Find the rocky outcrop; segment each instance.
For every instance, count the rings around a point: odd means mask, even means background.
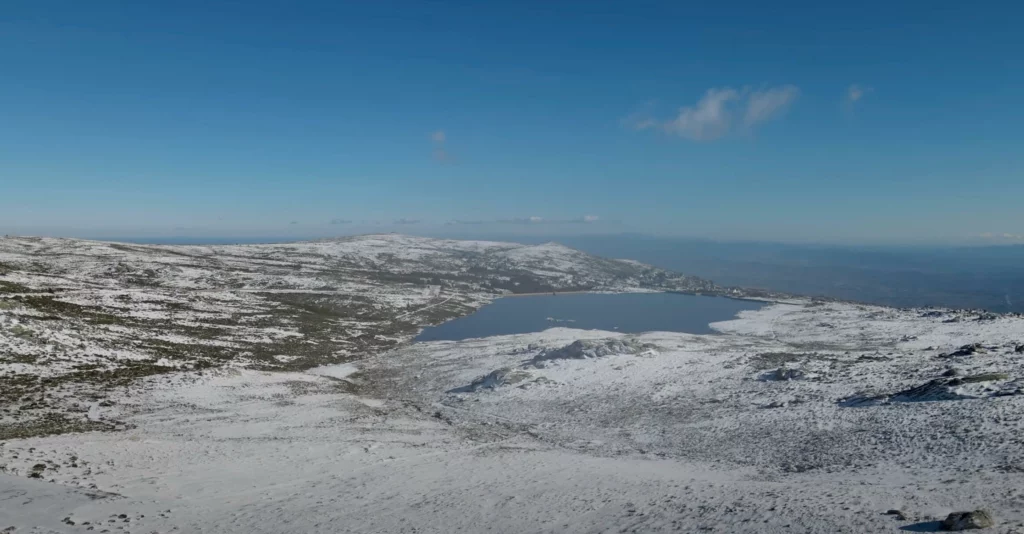
[[[979,509],[979,510],[964,512],[955,512],[948,515],[942,522],[943,529],[949,531],[959,531],[989,528],[996,524],[988,511]]]
[[[655,351],[657,347],[653,345],[641,343],[633,339],[608,339],[604,340],[578,340],[561,348],[546,350],[534,357],[528,364],[541,367],[547,362],[553,360],[598,358],[612,355],[627,354],[636,355]]]
[[[957,350],[950,353],[940,355],[940,357],[959,357],[970,356],[981,353],[987,352],[983,345],[980,343],[974,343],[972,344],[967,344],[962,346]]]
[[[449,393],[465,393],[476,392],[483,389],[493,390],[505,386],[509,386],[516,385],[522,388],[534,384],[552,383],[545,377],[535,375],[528,370],[506,367],[491,372],[472,381],[469,385],[451,390]]]

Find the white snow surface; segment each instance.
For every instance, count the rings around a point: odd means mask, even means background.
[[[305,372],[262,372],[246,368],[152,376],[94,413],[126,422],[125,430],[11,440],[0,446],[0,526],[33,532],[191,532],[279,533],[284,532],[687,532],[846,533],[929,531],[949,512],[987,507],[1000,523],[995,532],[1016,532],[1024,523],[1024,395],[1019,394],[1024,368],[1024,318],[943,311],[931,316],[921,311],[793,300],[714,325],[723,334],[703,336],[661,332],[637,335],[555,328],[540,333],[411,345],[358,362],[358,383],[351,381],[356,366],[338,366]],[[778,369],[801,371],[791,380],[774,380]],[[884,514],[888,509],[902,509],[907,519]],[[949,355],[974,342],[971,354]],[[41,478],[27,478],[42,463]]]

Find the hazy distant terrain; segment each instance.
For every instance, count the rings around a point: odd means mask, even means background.
[[[577,236],[561,238],[557,241],[590,253],[602,256],[631,258],[653,265],[711,279],[719,285],[760,288],[805,295],[820,295],[900,307],[931,306],[958,308],[978,308],[998,312],[1024,312],[1024,246],[958,247],[854,247],[776,244],[751,242],[726,243],[700,240],[635,236]]]
[[[577,235],[557,236],[505,235],[485,236],[492,239],[537,244],[555,241],[598,256],[635,259],[655,266],[709,279],[722,286],[756,288],[802,295],[823,296],[900,307],[918,307],[929,306],[983,309],[996,312],[1024,312],[1024,246],[934,247],[868,247],[782,244],[761,242],[723,242],[685,238],[663,238],[640,235],[619,234],[615,235]],[[288,239],[251,238],[139,238],[130,240],[145,243],[189,244],[264,243]],[[457,239],[471,236],[452,234]]]

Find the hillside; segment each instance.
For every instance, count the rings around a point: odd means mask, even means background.
[[[441,240],[389,234],[285,244],[211,246],[158,246],[47,238],[4,238],[0,242],[0,402],[8,409],[0,420],[0,438],[100,427],[109,423],[85,416],[116,387],[133,387],[139,377],[176,371],[212,369],[227,366],[271,370],[296,370],[378,354],[412,338],[422,327],[467,314],[502,294],[578,290],[618,291],[663,290],[695,291],[713,289],[712,283],[632,262],[602,259],[557,244],[527,245],[494,242]]]

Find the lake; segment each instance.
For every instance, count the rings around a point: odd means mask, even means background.
[[[542,331],[554,327],[607,330],[628,333],[655,331],[668,331],[702,334],[715,333],[708,324],[731,319],[740,311],[761,309],[765,303],[717,297],[664,293],[604,294],[577,293],[571,294],[516,296],[501,298],[470,315],[436,326],[426,328],[415,341],[455,340]]]

